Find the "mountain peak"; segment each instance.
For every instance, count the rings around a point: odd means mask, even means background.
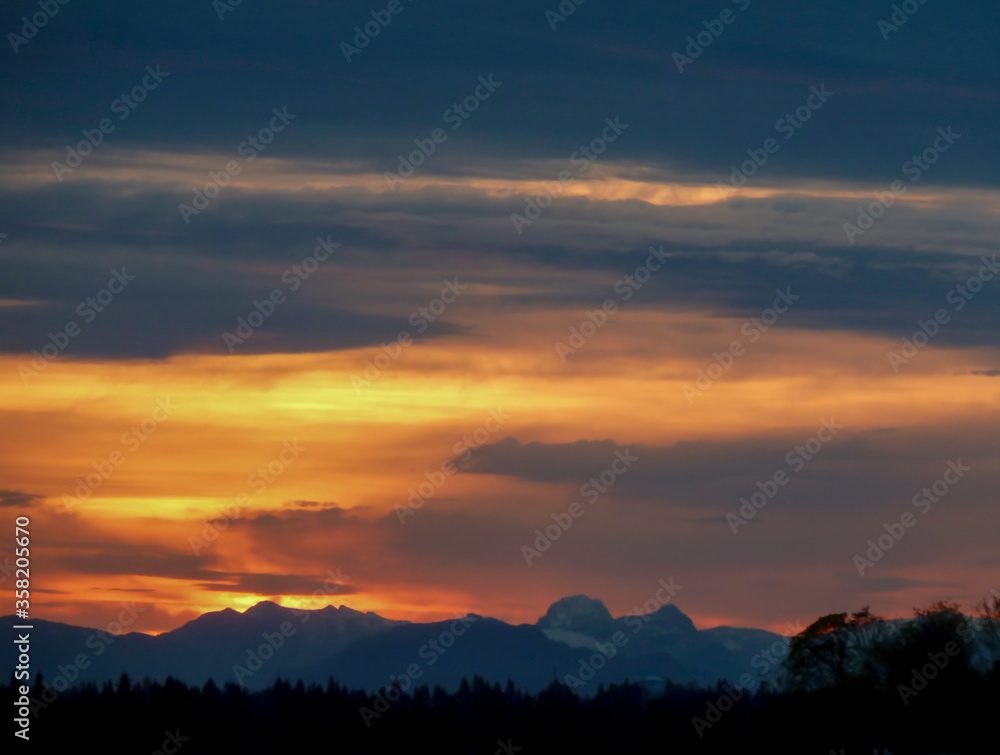
[[[551,605],[545,615],[539,618],[535,625],[542,629],[565,629],[600,638],[611,634],[614,630],[614,619],[601,599],[593,599],[585,595],[575,595],[560,599]]]
[[[673,604],[667,604],[649,614],[651,628],[664,632],[697,632],[697,628],[691,619]]]
[[[253,616],[260,615],[271,615],[282,611],[287,610],[275,602],[268,600],[264,600],[245,610],[243,615],[249,615]]]

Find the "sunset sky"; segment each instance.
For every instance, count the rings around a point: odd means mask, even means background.
[[[32,517],[34,615],[102,627],[130,600],[149,606],[132,629],[160,633],[206,612],[270,599],[289,606],[345,605],[395,618],[430,621],[469,611],[529,623],[565,594],[599,596],[617,617],[643,604],[668,577],[683,587],[675,603],[701,627],[726,624],[772,628],[862,606],[891,617],[946,596],[971,606],[1000,584],[997,493],[1000,488],[1000,225],[998,60],[985,36],[998,21],[996,7],[925,3],[895,32],[879,26],[893,7],[857,1],[808,8],[791,1],[585,3],[551,28],[556,2],[408,3],[348,61],[343,49],[387,4],[315,1],[285,8],[248,0],[225,14],[206,1],[93,8],[71,2],[33,36],[0,52],[0,502],[9,531],[15,516]],[[917,522],[862,576],[855,559],[908,511]],[[584,513],[528,566],[524,549],[578,500]],[[734,534],[731,514],[780,471],[788,482]],[[612,466],[618,451],[638,458],[592,503],[580,487]],[[680,71],[677,57],[727,9],[734,20]],[[949,471],[949,461],[969,467],[929,509],[913,502]],[[17,33],[37,3],[5,6],[0,31]],[[826,421],[842,426],[806,462],[794,461]],[[415,488],[442,482],[412,515],[400,514]],[[350,577],[335,596],[313,597],[331,572]],[[236,328],[266,301],[264,322],[246,338]],[[405,178],[398,171],[419,145],[418,166]]]

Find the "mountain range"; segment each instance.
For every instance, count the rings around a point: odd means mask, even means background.
[[[57,689],[81,682],[114,682],[125,672],[134,680],[174,678],[198,686],[212,678],[220,687],[231,681],[258,690],[279,679],[325,684],[331,677],[343,686],[373,691],[394,683],[403,687],[429,685],[455,690],[464,678],[480,677],[503,684],[509,680],[523,690],[536,692],[556,680],[572,683],[583,694],[593,694],[599,685],[631,680],[659,686],[665,680],[703,685],[752,675],[754,685],[774,674],[787,646],[786,638],[765,630],[727,627],[698,630],[691,619],[670,603],[649,614],[613,617],[602,601],[579,595],[557,600],[535,624],[514,625],[474,614],[429,624],[396,621],[343,606],[309,610],[286,608],[266,600],[241,613],[230,609],[205,614],[172,631],[155,636],[136,632],[117,634],[38,619],[32,620],[32,670]],[[0,619],[7,626],[24,623],[10,615]]]

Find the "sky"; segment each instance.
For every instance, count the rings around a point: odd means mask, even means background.
[[[244,609],[264,599],[302,608],[342,603],[397,619],[430,620],[471,612],[532,623],[559,597],[582,593],[602,599],[616,616],[642,608],[666,578],[681,586],[675,603],[698,624],[773,628],[863,606],[892,617],[947,596],[970,607],[1000,585],[996,493],[1000,486],[1000,383],[998,62],[993,38],[1000,10],[987,4],[845,2],[819,5],[759,0],[556,4],[554,0],[241,3],[189,1],[99,7],[9,2],[0,17],[0,424],[0,507],[8,520],[31,518],[33,614],[57,621],[103,627],[131,600],[149,606],[132,629],[162,633],[209,610]]]

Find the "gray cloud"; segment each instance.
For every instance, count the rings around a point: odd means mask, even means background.
[[[45,496],[7,489],[8,490],[0,490],[0,508],[7,507],[29,507],[42,500],[44,500]]]
[[[918,19],[886,42],[875,24],[891,10],[859,1],[805,8],[791,0],[750,7],[681,75],[672,59],[720,8],[689,0],[667,5],[647,1],[581,10],[553,33],[537,3],[523,0],[469,4],[447,0],[433,13],[410,7],[349,65],[339,50],[372,8],[364,0],[279,7],[241,7],[220,24],[211,5],[188,0],[176,4],[62,13],[16,55],[16,74],[0,81],[0,92],[12,112],[0,131],[8,143],[46,144],[55,151],[107,115],[112,101],[139,81],[146,65],[159,62],[170,75],[108,138],[114,142],[232,149],[275,106],[289,105],[300,117],[270,150],[272,154],[380,159],[390,166],[398,153],[442,121],[442,111],[469,93],[478,74],[494,73],[504,86],[446,146],[453,155],[491,154],[530,157],[568,154],[606,116],[621,113],[633,129],[616,150],[625,159],[678,164],[688,169],[711,169],[721,158],[726,164],[773,132],[775,120],[800,104],[811,84],[827,83],[839,96],[768,169],[785,175],[887,176],[940,125],[959,125],[969,133],[963,150],[934,168],[934,182],[994,182],[999,145],[990,137],[998,106],[991,93],[998,67],[988,31],[998,24],[994,6],[921,7]],[[0,17],[4,29],[19,29],[22,10],[6,5]]]

